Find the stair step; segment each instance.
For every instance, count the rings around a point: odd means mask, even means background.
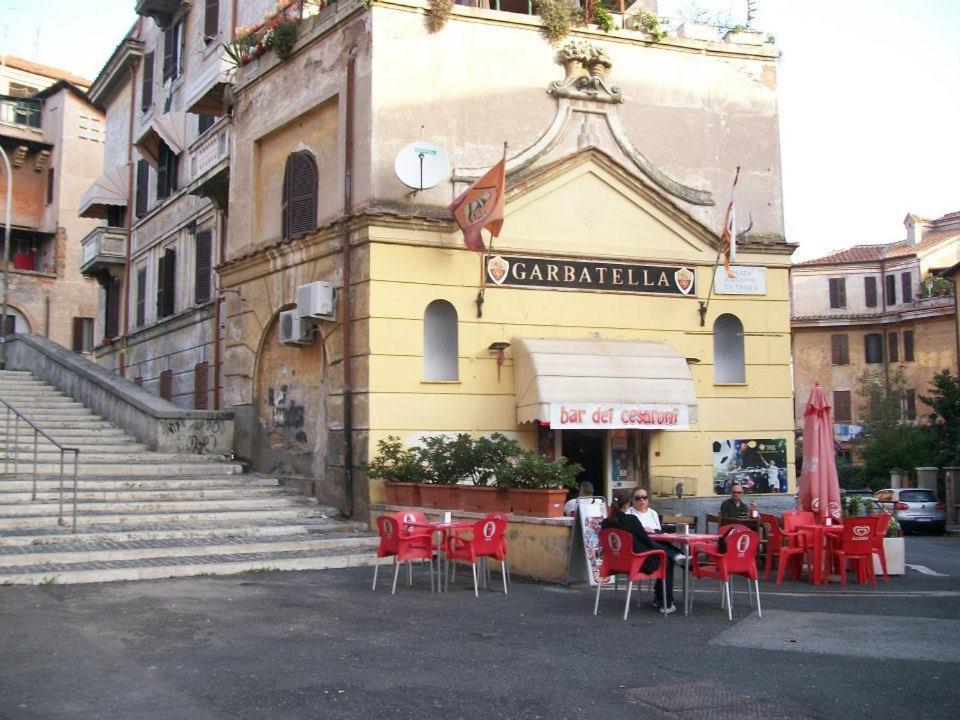
[[[98,442],[93,438],[75,439],[59,444],[69,447],[79,448],[83,454],[90,452],[105,454],[126,453],[126,454],[151,452],[145,445],[134,442],[123,443],[114,441],[108,443]],[[34,448],[32,435],[28,443],[24,443],[24,437],[21,433],[18,444],[14,444],[13,437],[9,444],[0,437],[0,457],[6,453],[10,453],[11,459],[15,453],[32,460]],[[58,447],[42,436],[38,435],[37,448],[38,455],[45,453],[59,452]]]
[[[76,534],[56,525],[45,528],[34,527],[0,530],[0,547],[29,545],[42,546],[69,544],[76,542],[120,542],[132,540],[162,540],[249,537],[264,537],[276,535],[307,534],[323,534],[336,531],[351,531],[361,532],[368,529],[364,523],[334,519],[336,512],[331,508],[317,508],[319,514],[315,517],[303,518],[268,518],[250,517],[243,519],[242,523],[234,522],[187,521],[178,523],[170,522],[139,522],[108,524],[91,523],[78,528]]]
[[[196,474],[229,475],[242,473],[241,465],[233,463],[208,461],[204,462],[200,460],[203,456],[196,456],[197,462],[169,464],[155,462],[151,460],[141,461],[110,462],[88,463],[82,453],[78,469],[78,476],[99,476],[103,475],[126,476],[133,472],[140,476],[175,476],[181,474]],[[37,473],[51,475],[59,473],[59,459],[54,463],[37,463]],[[19,476],[23,477],[33,475],[33,463],[22,461],[18,465]],[[64,466],[64,475],[72,478],[73,470],[73,462],[69,455]],[[0,462],[0,471],[3,467],[2,460]],[[12,461],[8,467],[12,471]]]
[[[142,463],[146,462],[161,463],[217,463],[225,460],[224,456],[204,455],[199,455],[184,453],[162,453],[147,451],[133,451],[101,452],[81,449],[80,462],[87,464],[103,462],[108,463]],[[60,449],[48,449],[38,448],[37,457],[39,463],[55,461],[59,463]],[[20,465],[28,464],[32,473],[33,453],[32,447],[29,452],[22,451],[16,459]],[[0,445],[0,462],[7,457],[4,446]],[[8,463],[12,464],[14,460],[14,452],[9,455]],[[72,454],[70,460],[72,464]]]
[[[173,500],[194,500],[287,497],[304,497],[293,488],[278,486],[247,487],[241,486],[220,486],[214,487],[198,485],[188,488],[165,489],[149,488],[113,489],[91,488],[82,485],[78,487],[78,501],[86,506],[90,501],[107,502],[130,501],[141,502],[155,502]],[[57,487],[46,486],[37,490],[36,497],[32,498],[32,490],[13,490],[0,483],[0,505],[16,503],[18,508],[33,503],[56,502],[59,496]],[[64,489],[72,496],[72,483]]]
[[[291,495],[263,497],[247,497],[223,499],[177,499],[167,500],[155,499],[151,493],[149,499],[124,501],[102,501],[82,498],[78,494],[78,514],[87,515],[93,512],[130,513],[176,512],[202,510],[246,510],[286,508],[311,503],[311,499],[301,495]],[[0,519],[33,516],[42,518],[56,516],[59,503],[55,500],[50,502],[0,502]],[[72,503],[72,492],[64,492],[64,503]]]
[[[328,569],[372,564],[375,555],[370,551],[360,552],[354,547],[319,549],[308,553],[295,551],[220,555],[180,558],[175,557],[91,563],[80,563],[0,569],[0,584],[35,584],[48,583],[63,584],[152,579],[192,576],[205,574],[214,575],[237,574],[245,571]]]
[[[77,542],[69,544],[17,546],[0,547],[0,575],[8,568],[27,567],[43,564],[65,565],[75,563],[107,562],[153,558],[188,557],[243,554],[266,552],[308,551],[334,547],[352,547],[369,551],[377,546],[377,538],[372,533],[341,532],[320,535],[304,533],[261,537],[206,537],[194,539],[185,538],[166,540],[139,540],[96,542]]]
[[[306,505],[282,508],[221,510],[219,509],[172,511],[135,512],[86,511],[78,514],[77,520],[78,528],[93,524],[121,524],[135,522],[171,523],[190,522],[203,520],[216,522],[239,521],[254,519],[293,519],[317,517],[322,515],[315,507]],[[43,514],[15,515],[0,516],[0,531],[18,528],[57,528],[57,517]],[[65,503],[64,510],[64,521],[68,526],[71,521],[70,506]]]
[[[239,489],[259,487],[265,488],[281,486],[277,478],[240,475],[212,476],[204,476],[190,477],[131,477],[109,476],[88,476],[78,479],[78,489],[83,490],[105,491],[120,490],[153,490],[161,492],[172,490],[200,488],[232,488]],[[21,476],[12,479],[0,478],[0,491],[19,492],[32,492],[33,484],[32,474],[25,477]],[[36,486],[38,491],[56,491],[59,485],[59,475],[38,475]]]

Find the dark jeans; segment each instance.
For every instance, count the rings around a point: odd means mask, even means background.
[[[666,570],[666,598],[667,606],[672,605],[674,601],[673,589],[674,583],[674,569],[675,565],[674,558],[680,553],[676,548],[671,545],[652,541],[650,550],[663,550],[666,554],[667,567]],[[661,581],[657,580],[654,584],[654,602],[659,605],[662,601]],[[644,570],[650,572],[658,566],[654,565],[649,571],[646,567],[648,563],[657,562],[659,561],[652,558],[644,562]]]

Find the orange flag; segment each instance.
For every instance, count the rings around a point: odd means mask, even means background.
[[[504,215],[505,157],[494,166],[482,177],[453,201],[449,207],[464,233],[464,243],[468,249],[478,252],[484,252],[486,248],[481,235],[481,228],[487,229],[493,237],[498,237],[503,223]]]
[[[738,165],[735,177],[729,203],[727,208],[721,240],[721,245],[720,250],[724,257],[724,262],[726,273],[728,278],[733,278],[734,275],[731,269],[731,261],[735,259],[736,255],[735,205],[734,204],[734,196],[740,169]]]

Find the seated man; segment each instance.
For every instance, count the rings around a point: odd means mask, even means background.
[[[742,485],[736,483],[731,486],[731,497],[721,503],[719,515],[724,518],[745,519],[750,518],[755,505],[752,502],[749,508],[743,501],[744,490]]]
[[[647,533],[660,533],[662,529],[658,513],[649,506],[649,492],[646,490],[637,486],[632,493],[632,503],[626,513],[637,517],[640,521]]]
[[[577,502],[578,499],[592,497],[594,492],[593,484],[589,481],[582,481],[579,487],[579,493],[577,497],[567,501],[564,506],[564,516],[574,516],[576,512]]]

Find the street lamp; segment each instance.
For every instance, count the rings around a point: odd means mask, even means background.
[[[0,155],[4,161],[7,181],[6,186],[6,204],[3,261],[3,283],[2,314],[0,314],[0,370],[6,370],[6,320],[8,308],[9,270],[9,259],[11,238],[12,188],[12,167],[5,150],[0,145]]]

